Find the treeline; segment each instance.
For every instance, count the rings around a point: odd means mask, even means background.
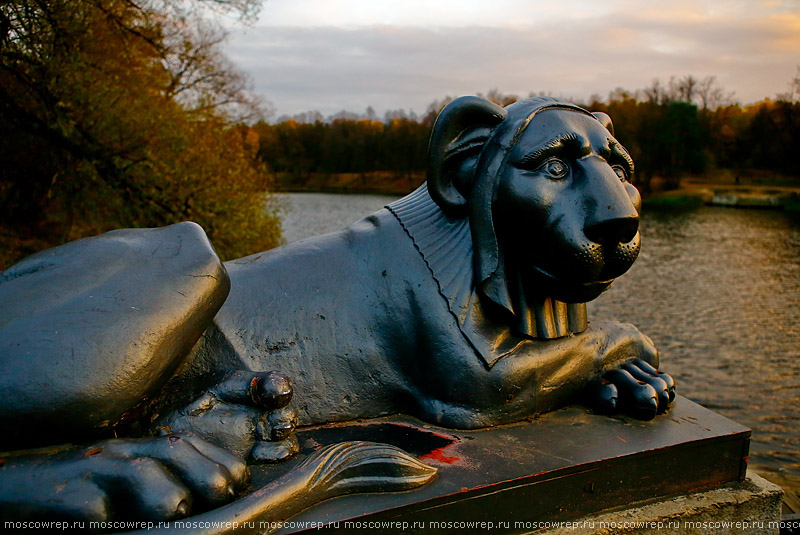
[[[286,189],[300,189],[316,174],[364,173],[378,171],[388,171],[387,179],[402,179],[412,173],[425,168],[428,138],[438,109],[420,118],[400,110],[387,113],[383,120],[378,120],[370,111],[363,117],[350,113],[342,113],[325,120],[318,113],[306,114],[293,118],[285,118],[274,125],[261,121],[252,128],[258,133],[260,143],[258,157],[278,176],[278,185]]]
[[[219,253],[229,258],[275,246],[280,237],[279,219],[264,205],[269,176],[263,163],[256,156],[259,146],[256,133],[241,124],[259,119],[259,103],[249,95],[246,77],[236,71],[220,52],[224,33],[201,16],[207,8],[245,17],[254,17],[261,0],[18,0],[0,2],[0,270],[29,252],[114,228],[159,226],[190,219],[203,225]]]
[[[606,99],[595,97],[586,102],[575,102],[591,110],[607,112],[614,121],[616,137],[630,150],[637,166],[636,183],[643,191],[649,191],[657,178],[662,180],[660,187],[675,188],[682,176],[718,169],[767,171],[785,175],[800,176],[800,161],[795,152],[800,144],[800,70],[790,85],[790,90],[773,101],[768,99],[750,106],[740,106],[710,77],[698,79],[690,75],[663,83],[657,80],[648,88],[635,91],[616,90]],[[425,114],[419,117],[401,110],[389,112],[379,121],[370,108],[364,115],[341,113],[325,119],[317,111],[283,118],[274,124],[259,122],[254,128],[259,135],[259,158],[278,176],[278,186],[287,189],[299,188],[311,181],[320,186],[319,175],[328,175],[335,187],[335,174],[383,172],[378,179],[386,181],[385,187],[392,189],[392,181],[425,169],[427,140],[438,111],[449,101],[449,97],[431,104]],[[504,106],[516,101],[519,97],[494,90],[483,96]]]

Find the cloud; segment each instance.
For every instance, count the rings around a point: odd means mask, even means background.
[[[532,2],[525,0],[441,0],[434,2],[427,0],[331,0],[269,0],[264,7],[261,18],[267,26],[300,26],[307,27],[334,26],[351,28],[360,26],[387,25],[429,27],[462,27],[480,23],[484,25],[504,25],[515,20],[532,21],[596,16],[608,13],[613,9],[614,2],[597,2],[593,0],[569,0],[565,2]]]
[[[726,90],[734,90],[741,102],[753,102],[785,90],[800,58],[800,16],[782,11],[784,4],[779,2],[756,17],[743,18],[739,1],[720,1],[713,12],[705,2],[674,0],[672,9],[623,9],[627,0],[620,1],[616,9],[598,17],[588,6],[586,15],[535,20],[506,16],[505,23],[453,26],[379,24],[340,26],[258,26],[232,36],[227,52],[241,68],[252,73],[257,91],[275,104],[279,114],[317,109],[328,115],[342,109],[361,112],[370,104],[379,111],[406,107],[423,113],[430,101],[449,95],[472,94],[494,88],[524,96],[531,92],[548,91],[560,96],[586,99],[592,94],[605,94],[617,87],[636,89],[648,86],[655,77],[666,81],[672,75],[716,76]],[[512,0],[496,0],[495,4],[517,4]],[[264,12],[262,25],[270,18]]]
[[[656,18],[676,16],[683,18],[731,17],[744,20],[777,14],[797,13],[799,0],[649,0],[645,2],[638,0],[561,0],[557,2],[536,2],[528,0],[439,0],[433,2],[426,0],[302,0],[270,0],[263,5],[262,22],[267,26],[340,27],[352,27],[380,25],[431,27],[498,26],[512,25],[519,22],[523,24],[549,24],[556,21],[585,20],[621,16],[632,12],[649,13]]]

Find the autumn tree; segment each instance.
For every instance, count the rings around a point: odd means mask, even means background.
[[[203,0],[169,2],[165,0],[23,0],[0,3],[0,230],[4,239],[37,236],[36,248],[123,226],[158,226],[191,219],[203,225],[222,256],[240,255],[277,244],[280,228],[273,214],[265,208],[266,174],[256,155],[255,133],[235,126],[242,119],[257,116],[260,104],[248,95],[246,81],[219,52],[223,34],[202,17],[207,9],[235,12],[244,17],[253,17],[260,3],[255,0]]]
[[[797,148],[800,144],[800,103],[783,100],[772,101],[767,100],[745,108],[747,119],[737,138],[736,149],[736,162],[739,167],[751,167],[771,170],[800,177],[800,161],[797,157]]]

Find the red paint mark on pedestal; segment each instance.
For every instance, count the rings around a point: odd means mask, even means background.
[[[435,460],[447,464],[452,464],[460,459],[457,457],[449,457],[444,454],[444,450],[450,446],[446,446],[434,450],[429,453],[424,455],[419,458],[421,460],[428,460],[426,459]]]
[[[617,436],[617,438],[624,442],[628,442],[622,437],[620,436]]]

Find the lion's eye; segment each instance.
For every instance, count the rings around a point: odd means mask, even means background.
[[[620,180],[625,181],[627,180],[627,176],[626,172],[622,166],[616,165],[612,167],[612,168],[620,179]]]
[[[566,163],[557,158],[551,158],[542,165],[540,169],[552,178],[559,179],[567,176],[569,169]]]

